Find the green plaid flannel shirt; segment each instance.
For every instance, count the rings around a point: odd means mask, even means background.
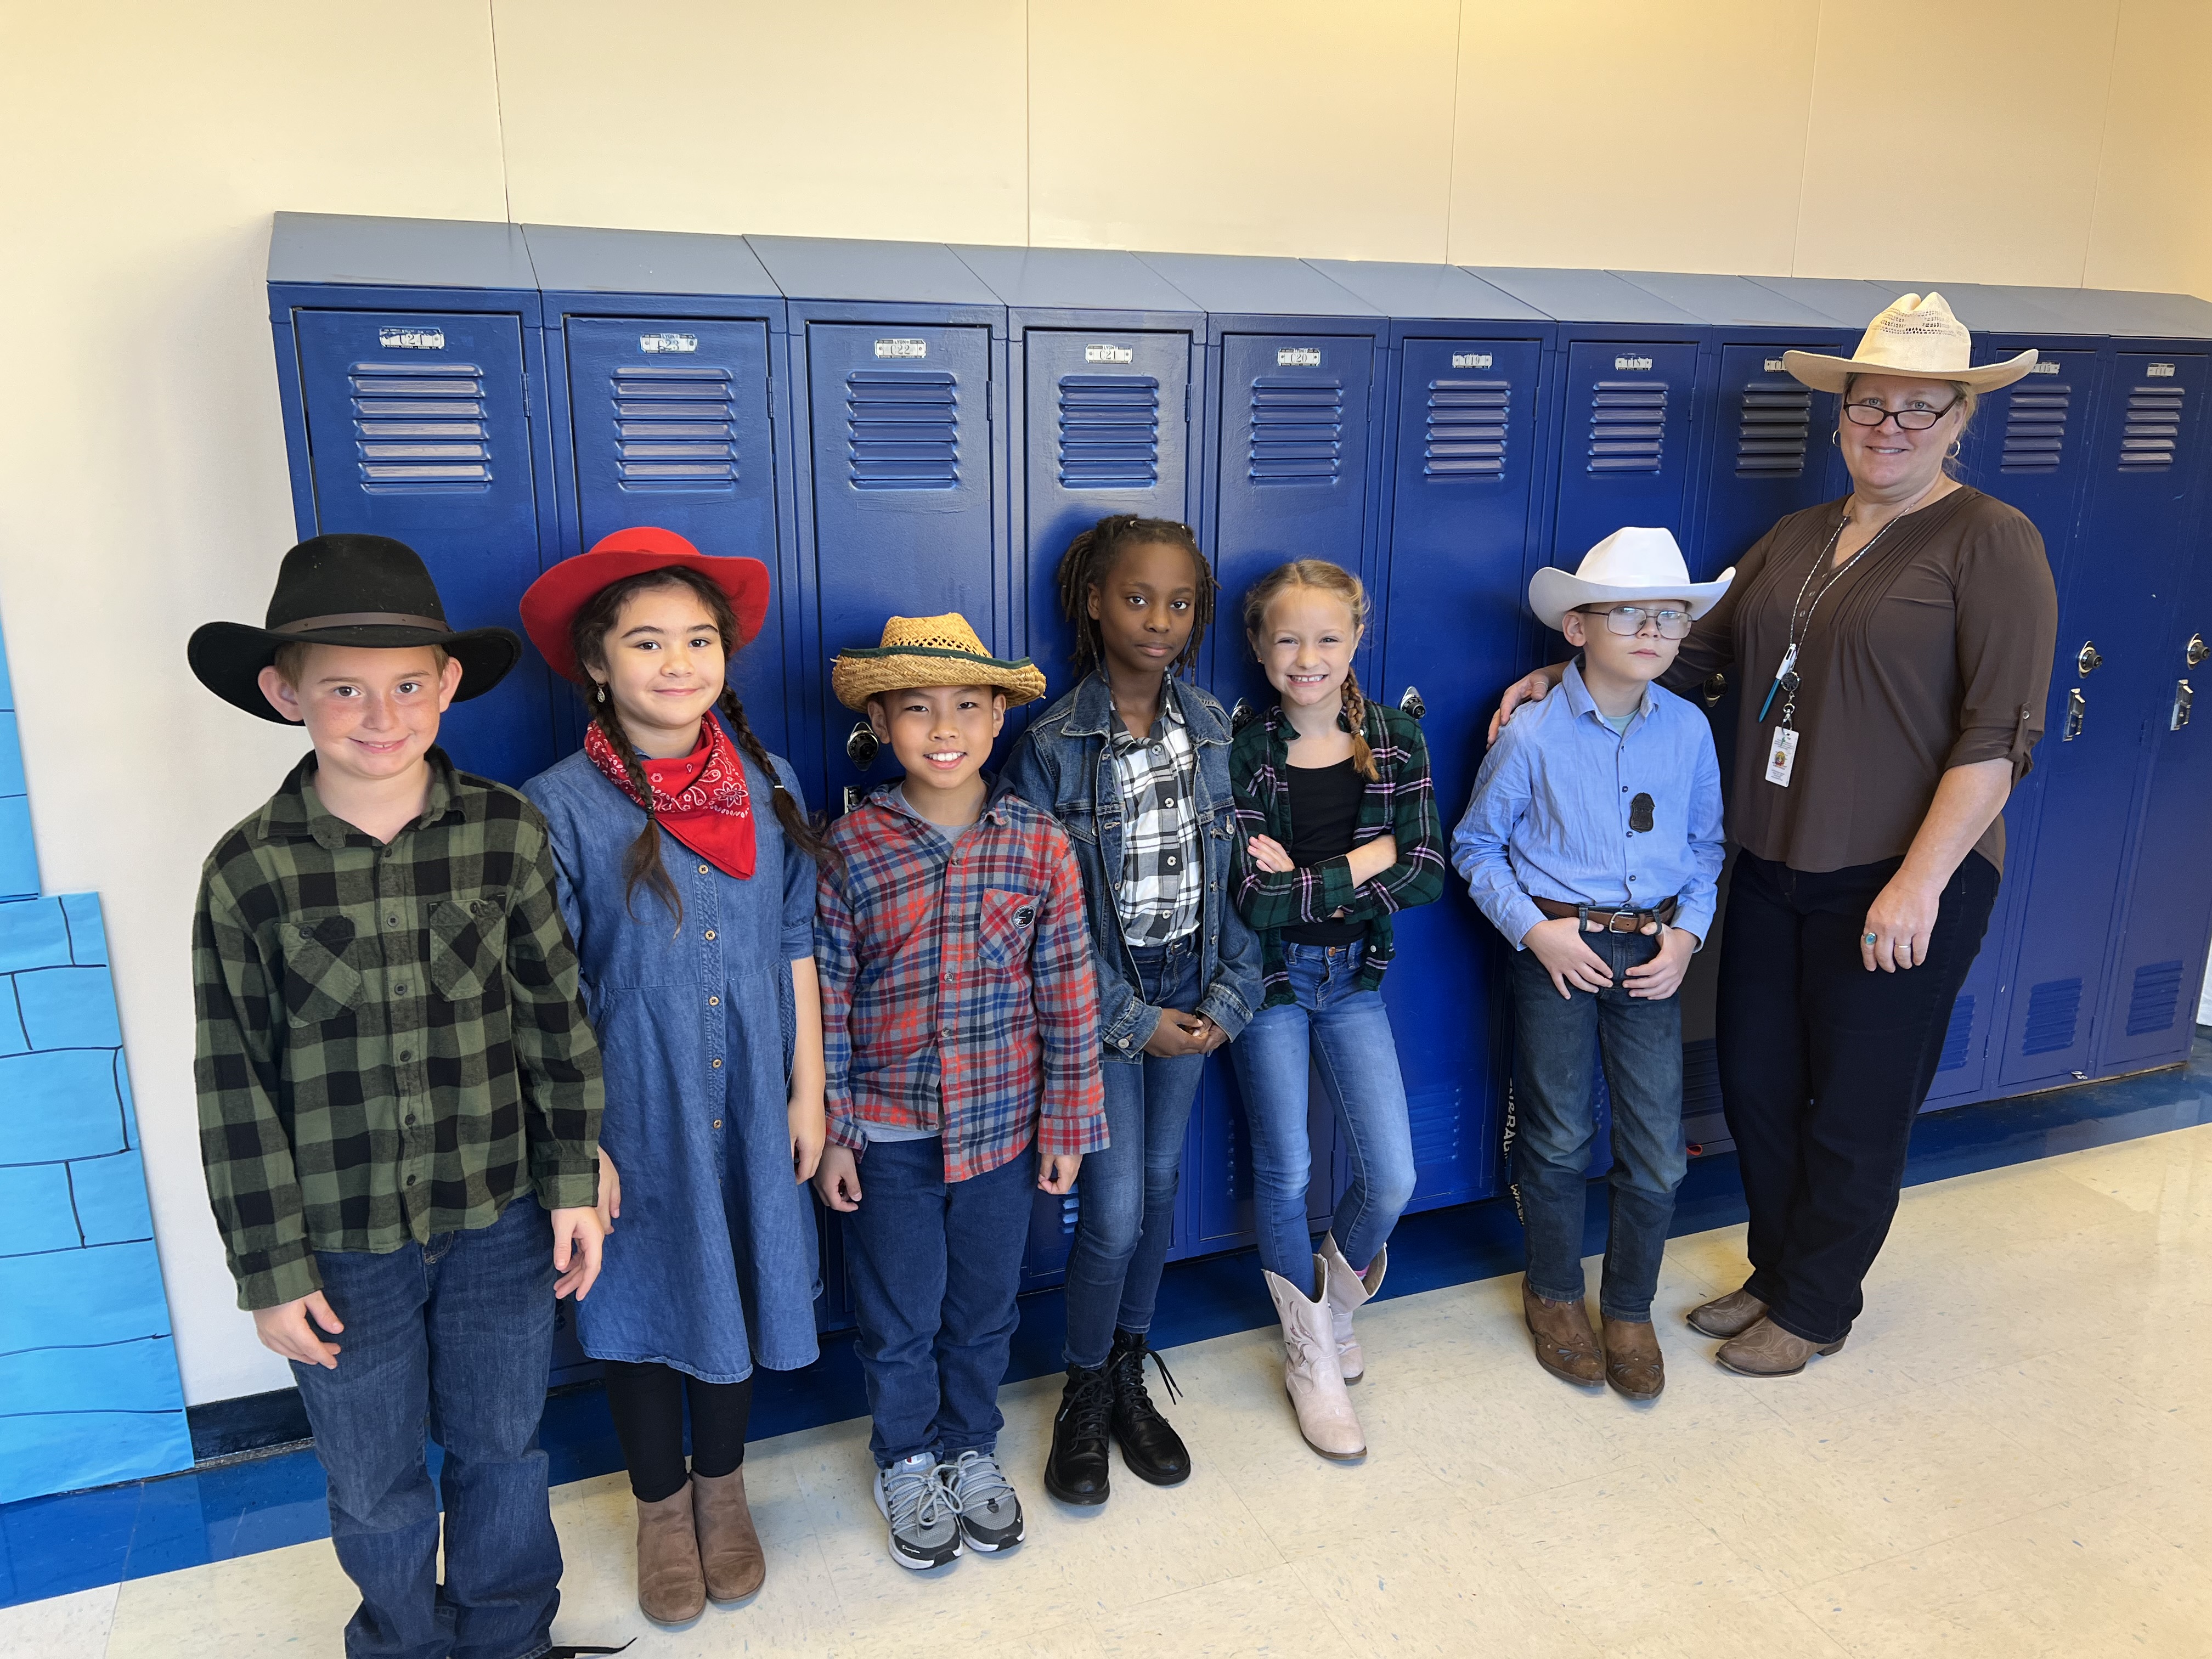
[[[308,755],[265,805],[222,837],[204,864],[194,925],[198,1113],[205,1178],[242,1309],[271,1308],[320,1288],[313,1251],[388,1252],[438,1234],[489,1226],[512,1198],[532,1190],[548,1210],[595,1204],[602,1085],[599,1050],[579,1001],[579,965],[556,902],[550,834],[539,812],[515,791],[455,770],[437,749],[424,814],[386,845],[327,812],[313,790],[315,759]]]

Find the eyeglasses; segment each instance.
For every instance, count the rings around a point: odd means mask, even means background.
[[[1912,407],[1892,411],[1875,403],[1853,403],[1844,405],[1844,413],[1855,425],[1879,428],[1886,421],[1893,420],[1900,430],[1917,431],[1930,428],[1943,416],[1957,407],[1961,399],[1955,398],[1942,409]]]
[[[1631,637],[1639,633],[1647,620],[1654,624],[1661,638],[1674,641],[1685,638],[1692,627],[1692,617],[1686,611],[1672,609],[1649,610],[1638,605],[1624,605],[1605,610],[1602,613],[1609,633]]]

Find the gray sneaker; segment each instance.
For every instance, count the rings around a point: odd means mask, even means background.
[[[874,1485],[875,1503],[888,1522],[888,1548],[890,1558],[907,1568],[921,1571],[948,1564],[960,1555],[963,1547],[957,1507],[941,1479],[941,1467],[927,1453],[919,1453],[878,1472]]]
[[[959,1528],[968,1547],[981,1553],[994,1553],[1013,1548],[1024,1540],[1024,1516],[1017,1492],[1003,1474],[994,1453],[971,1450],[939,1467],[939,1474],[959,1517]]]

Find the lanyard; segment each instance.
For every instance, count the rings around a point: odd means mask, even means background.
[[[1802,681],[1795,670],[1802,641],[1809,642],[1810,624],[1814,612],[1829,591],[1881,539],[1895,519],[1886,523],[1840,568],[1832,572],[1816,592],[1808,608],[1804,598],[1815,575],[1826,568],[1848,518],[1847,514],[1836,527],[1807,574],[1793,604],[1789,641],[1757,718],[1763,722],[1778,691],[1785,696],[1780,725],[1788,730],[1794,718],[1795,694]]]

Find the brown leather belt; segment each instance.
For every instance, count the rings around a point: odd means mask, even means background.
[[[1671,925],[1678,911],[1678,896],[1671,896],[1655,908],[1608,909],[1586,905],[1577,905],[1531,895],[1534,904],[1549,919],[1581,919],[1587,931],[1602,931],[1618,933],[1638,933],[1651,924]]]

